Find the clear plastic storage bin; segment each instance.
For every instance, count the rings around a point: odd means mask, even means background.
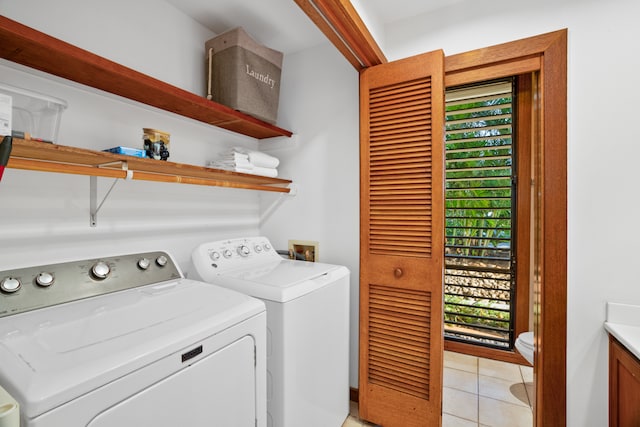
[[[0,83],[0,93],[6,94],[12,97],[12,132],[23,132],[26,138],[28,135],[32,138],[53,142],[57,141],[58,133],[60,125],[62,112],[67,108],[67,103],[63,100],[28,90]]]

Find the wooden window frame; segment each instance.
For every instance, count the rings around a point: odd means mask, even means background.
[[[567,47],[567,29],[557,31],[503,44],[445,57],[445,87],[503,77],[537,72],[537,98],[534,110],[539,126],[534,125],[533,155],[535,163],[536,215],[538,219],[533,234],[534,243],[533,266],[536,275],[533,282],[534,306],[534,329],[536,340],[534,368],[535,395],[534,426],[566,426],[566,317],[567,295]]]
[[[530,299],[530,290],[531,220],[531,188],[532,130],[533,98],[531,73],[515,77],[515,98],[514,113],[515,121],[513,137],[516,142],[514,156],[516,163],[515,169],[518,181],[515,196],[517,205],[514,224],[516,264],[516,279],[515,320],[513,324],[515,338],[520,333],[530,330],[530,319],[529,315]],[[529,365],[525,358],[516,350],[500,349],[464,342],[445,339],[445,350],[496,360]]]

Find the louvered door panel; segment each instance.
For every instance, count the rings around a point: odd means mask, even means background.
[[[424,399],[429,399],[429,360],[424,358],[428,351],[430,340],[429,328],[431,305],[431,294],[427,292],[410,291],[372,285],[369,294],[369,379],[371,383],[380,385]]]
[[[425,256],[429,254],[431,249],[431,201],[430,197],[431,169],[431,80],[429,76],[415,81],[399,83],[372,89],[369,94],[369,106],[370,204],[369,245],[371,253],[394,255]]]
[[[360,346],[360,413],[363,418],[386,427],[438,426],[441,420],[442,354],[442,299],[444,211],[443,196],[443,124],[444,118],[443,53],[440,51],[366,69],[361,76],[361,211]]]

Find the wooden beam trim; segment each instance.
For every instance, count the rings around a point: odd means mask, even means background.
[[[371,66],[387,63],[387,59],[353,6],[349,0],[294,0],[298,5],[358,71]]]
[[[386,58],[368,30],[366,26],[349,0],[313,0],[316,5],[359,58],[366,67],[377,65],[387,62]]]
[[[332,5],[322,0],[313,0],[316,6],[320,12],[331,25],[332,28],[354,54],[361,64],[361,68],[371,66],[370,61],[367,60],[367,56],[357,41],[356,41],[354,33],[349,31],[349,22],[345,21],[343,15],[336,11]]]
[[[360,71],[363,67],[359,60],[341,38],[329,24],[318,10],[309,0],[294,0],[305,13],[320,30],[355,68]]]

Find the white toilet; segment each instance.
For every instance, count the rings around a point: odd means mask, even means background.
[[[534,333],[531,331],[520,334],[515,342],[515,346],[519,353],[533,366],[534,360]]]

